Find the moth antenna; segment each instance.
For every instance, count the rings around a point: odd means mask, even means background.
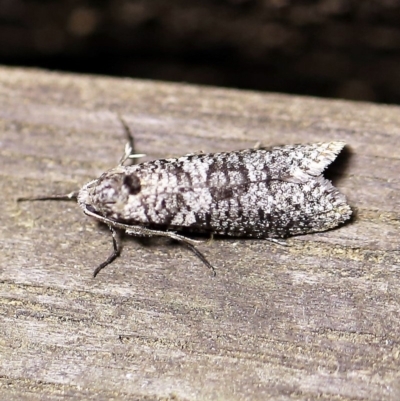
[[[17,198],[17,202],[28,201],[34,201],[55,200],[77,200],[78,195],[79,191],[75,191],[67,194],[53,195],[46,196],[32,197],[21,197]]]
[[[127,123],[120,114],[118,114],[118,118],[120,121],[123,127],[125,133],[128,140],[128,143],[126,144],[124,154],[120,160],[118,165],[121,166],[129,159],[129,160],[133,160],[133,165],[136,159],[146,156],[145,154],[139,153],[135,153],[134,137],[133,136],[128,124]]]

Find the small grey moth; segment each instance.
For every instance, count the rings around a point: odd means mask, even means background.
[[[238,237],[266,238],[273,241],[291,236],[329,230],[348,220],[352,212],[344,196],[322,174],[325,168],[334,160],[345,145],[342,141],[281,146],[220,153],[192,154],[177,158],[161,159],[128,166],[123,164],[132,156],[132,147],[127,145],[124,156],[118,165],[87,184],[80,191],[68,194],[34,198],[22,198],[18,200],[76,199],[84,213],[108,225],[113,235],[113,251],[106,261],[95,269],[94,275],[118,257],[121,251],[120,231],[135,236],[163,236],[176,240],[190,248],[215,274],[214,268],[195,246],[203,242],[186,237],[183,233],[204,233]]]

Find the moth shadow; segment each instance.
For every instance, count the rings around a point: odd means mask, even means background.
[[[351,168],[351,164],[353,155],[349,146],[345,146],[344,148],[334,161],[333,161],[324,174],[325,177],[330,180],[335,187],[343,187],[347,186],[344,183],[346,180],[348,174],[346,172]],[[358,212],[356,208],[351,207],[352,211],[351,217],[344,223],[340,225],[337,229],[344,225],[348,225],[357,220],[358,216]]]
[[[346,172],[349,168],[351,164],[352,153],[348,146],[345,146],[341,152],[336,158],[328,167],[326,171],[324,172],[324,176],[332,182],[334,186],[341,186],[342,182],[345,180],[347,175]]]

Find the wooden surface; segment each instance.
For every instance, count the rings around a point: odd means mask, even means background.
[[[45,400],[68,399],[225,400],[400,400],[400,256],[399,252],[400,204],[400,107],[366,104],[121,79],[67,75],[40,71],[0,68],[1,234],[0,275],[0,399]],[[327,174],[346,195],[356,214],[352,222],[333,231],[290,239],[286,248],[260,240],[217,239],[199,247],[217,268],[216,278],[186,249],[163,238],[143,242],[127,237],[122,256],[93,279],[92,271],[112,250],[109,231],[84,215],[74,202],[36,202],[16,204],[16,197],[71,192],[118,163],[126,141],[117,114],[121,114],[134,132],[138,152],[147,153],[147,159],[182,155],[190,152],[231,150],[252,147],[259,140],[265,145],[319,141],[343,140],[349,145]]]

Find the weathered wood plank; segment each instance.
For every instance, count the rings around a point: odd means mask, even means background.
[[[0,265],[0,392],[3,399],[59,399],[67,395],[73,398],[115,399],[240,400],[293,399],[400,400],[400,258],[398,237],[400,225],[400,111],[398,107],[267,94],[173,84],[70,75],[31,70],[0,68],[1,242]],[[62,202],[15,203],[18,196],[71,192],[117,163],[126,140],[117,114],[122,114],[134,132],[137,149],[152,158],[180,155],[195,151],[219,151],[251,147],[259,140],[265,145],[344,139],[349,146],[327,173],[346,196],[357,214],[351,223],[333,231],[290,239],[287,248],[256,240],[218,239],[200,248],[218,269],[214,280],[202,264],[185,249],[161,239],[143,242],[127,238],[122,256],[93,280],[92,269],[109,254],[111,241],[108,231],[83,215],[75,204]]]

